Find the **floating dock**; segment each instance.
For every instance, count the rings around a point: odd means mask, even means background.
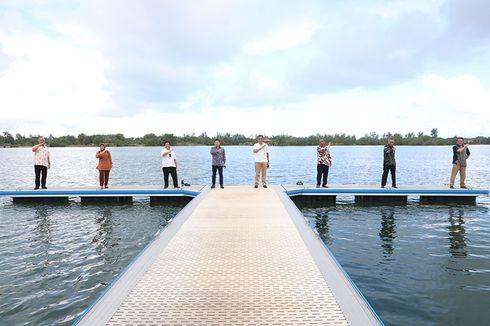
[[[326,205],[335,205],[338,196],[353,196],[356,204],[363,205],[403,205],[407,204],[408,197],[414,197],[418,198],[421,204],[476,204],[476,198],[480,196],[489,196],[489,190],[478,188],[458,189],[460,188],[451,189],[448,187],[426,186],[404,186],[396,188],[387,187],[383,188],[372,185],[329,185],[328,188],[317,188],[313,185],[308,186],[288,185],[283,186],[283,188],[289,196],[296,200],[294,202],[320,202]]]
[[[169,199],[174,200],[180,200],[188,201],[197,196],[204,187],[202,186],[194,186],[192,187],[163,189],[162,187],[121,187],[105,189],[73,188],[68,188],[40,190],[27,190],[23,189],[7,190],[0,190],[0,196],[4,196],[11,197],[15,203],[56,202],[68,202],[70,198],[79,198],[82,203],[128,203],[132,202],[133,197],[145,197],[150,198],[151,203],[165,202]]]
[[[188,204],[156,238],[106,290],[75,324],[80,325],[331,325],[381,325],[381,321],[326,247],[307,223],[304,217],[280,186],[255,189],[249,186],[229,186],[224,189],[206,189]]]

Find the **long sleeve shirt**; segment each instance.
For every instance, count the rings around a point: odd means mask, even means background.
[[[111,170],[112,166],[112,160],[110,152],[106,150],[102,151],[104,152],[98,151],[97,150],[96,156],[99,160],[97,167],[98,170],[105,171]]]
[[[384,165],[387,166],[396,166],[395,153],[395,149],[393,146],[385,145],[384,148]]]
[[[317,149],[317,164],[331,166],[332,160],[328,146],[323,146],[325,147],[318,146]]]
[[[222,147],[219,148],[219,149],[214,146],[213,146],[210,151],[210,152],[212,156],[212,165],[215,166],[225,166],[226,164],[226,158],[225,149]]]

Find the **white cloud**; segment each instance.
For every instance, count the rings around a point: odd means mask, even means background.
[[[149,132],[162,133],[218,132],[304,135],[319,132],[344,132],[360,136],[370,131],[403,133],[425,131],[437,126],[442,136],[490,134],[490,123],[485,113],[490,104],[488,71],[490,47],[487,30],[490,12],[485,1],[471,0],[473,5],[463,8],[454,0],[377,1],[359,6],[359,1],[323,2],[211,0],[167,2],[103,1],[88,0],[80,2],[47,3],[38,1],[6,4],[0,10],[0,130],[24,133],[60,134],[120,132],[133,136]],[[477,19],[473,22],[468,18],[478,9]],[[465,116],[466,124],[459,121],[461,115]],[[462,32],[458,26],[467,26]]]

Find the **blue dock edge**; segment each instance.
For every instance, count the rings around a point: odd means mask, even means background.
[[[34,196],[38,197],[45,196],[154,196],[177,195],[195,197],[200,194],[200,191],[187,190],[183,189],[105,189],[103,190],[0,190],[0,196]]]
[[[416,189],[384,188],[375,189],[363,188],[306,188],[302,189],[298,189],[286,190],[286,194],[289,196],[312,194],[330,194],[334,195],[338,194],[375,195],[411,195],[418,196],[416,195],[443,196],[482,196],[489,195],[490,191],[486,189]]]

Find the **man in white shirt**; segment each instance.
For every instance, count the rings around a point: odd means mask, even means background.
[[[176,156],[174,151],[169,141],[164,141],[164,147],[161,152],[162,162],[162,167],[164,178],[164,189],[168,188],[169,184],[169,176],[171,174],[174,188],[179,188],[178,184],[177,173],[177,165]]]
[[[260,174],[262,174],[262,184],[264,188],[267,188],[266,179],[267,168],[269,167],[269,160],[268,145],[264,141],[263,135],[258,135],[257,143],[253,145],[253,151],[255,163],[255,183],[254,188],[258,188],[259,181],[260,177]]]
[[[38,140],[38,144],[32,147],[32,152],[34,152],[34,158],[35,180],[35,190],[38,190],[40,186],[44,189],[47,189],[46,185],[47,175],[48,170],[51,164],[50,158],[50,154],[45,142],[45,138],[43,136],[39,136]]]

